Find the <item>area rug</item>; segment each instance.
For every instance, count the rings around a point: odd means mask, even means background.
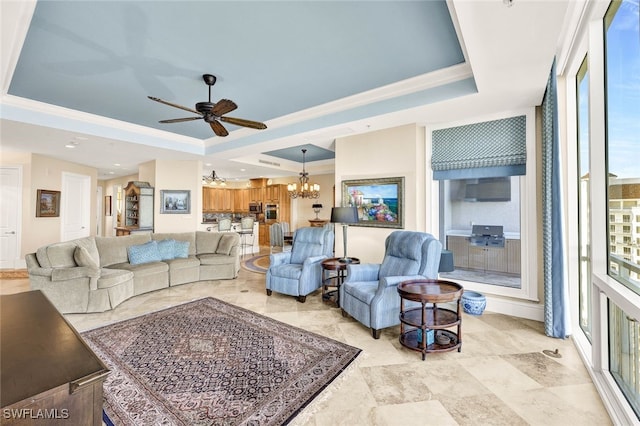
[[[265,274],[269,268],[270,260],[270,255],[258,255],[260,256],[255,256],[248,259],[242,262],[242,267],[247,270],[254,272]]]
[[[205,298],[82,333],[83,337],[111,371],[104,384],[104,411],[115,425],[273,425],[287,424],[349,365],[360,354],[360,349],[283,323],[213,298]]]
[[[25,269],[8,269],[6,270],[0,270],[0,279],[5,280],[21,279],[25,279],[29,278],[28,271]]]

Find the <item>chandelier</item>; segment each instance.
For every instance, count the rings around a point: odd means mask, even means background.
[[[303,159],[303,169],[301,173],[299,173],[299,183],[291,183],[287,185],[288,194],[292,198],[307,198],[314,199],[319,197],[320,186],[317,184],[309,184],[309,176],[305,169],[305,159],[306,149],[302,149]]]
[[[202,184],[205,185],[212,185],[214,186],[219,184],[221,186],[226,186],[226,179],[219,177],[213,169],[211,173],[208,177],[203,175],[202,180]]]

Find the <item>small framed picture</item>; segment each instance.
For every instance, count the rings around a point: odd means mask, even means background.
[[[45,190],[37,189],[36,213],[36,217],[59,217],[60,213],[60,200],[61,192],[59,191]]]
[[[105,196],[104,206],[105,212],[105,216],[112,216],[112,196]]]
[[[190,190],[160,190],[161,197],[160,214],[190,214]]]

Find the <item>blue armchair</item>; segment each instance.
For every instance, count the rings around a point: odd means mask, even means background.
[[[296,296],[299,302],[304,303],[307,295],[321,287],[322,283],[322,273],[321,262],[333,255],[334,232],[329,228],[309,227],[298,229],[294,234],[292,250],[288,252],[272,253],[270,257],[270,265],[266,275],[266,293],[270,296],[273,291],[289,295]]]
[[[364,325],[371,328],[372,335],[375,339],[379,339],[381,329],[399,324],[400,298],[397,291],[397,285],[403,281],[417,279],[437,279],[442,248],[442,244],[430,234],[411,231],[394,231],[385,239],[385,253],[382,264],[353,264],[347,266],[347,276],[340,289],[340,302],[343,316],[350,315]]]

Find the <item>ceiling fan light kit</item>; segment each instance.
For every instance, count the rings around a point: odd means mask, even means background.
[[[203,79],[209,89],[209,93],[208,102],[197,102],[194,109],[170,102],[161,99],[156,97],[148,96],[148,98],[154,101],[200,115],[195,117],[178,118],[174,119],[160,120],[159,123],[176,123],[202,119],[209,124],[214,133],[218,136],[223,137],[229,134],[226,128],[222,125],[221,121],[242,127],[246,127],[260,130],[268,128],[265,124],[260,122],[240,118],[228,117],[224,115],[236,109],[237,105],[232,101],[228,99],[222,99],[215,103],[211,102],[211,88],[216,82],[217,78],[211,74],[204,74]]]

